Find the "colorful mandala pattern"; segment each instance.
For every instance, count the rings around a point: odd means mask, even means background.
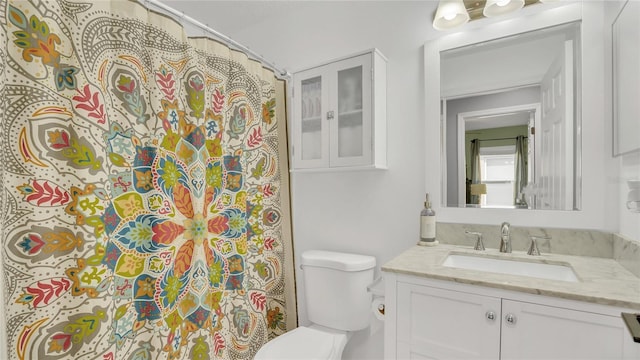
[[[281,177],[288,175],[280,160],[287,150],[281,143],[284,119],[275,115],[283,105],[281,82],[257,64],[211,40],[184,40],[182,27],[168,18],[149,13],[136,3],[123,1],[79,2],[66,0],[29,2],[0,0],[4,12],[0,69],[2,191],[1,216],[8,353],[9,359],[250,359],[263,343],[287,330],[286,319],[296,313],[284,276],[292,277],[293,265],[285,260],[285,252],[292,249],[282,230],[290,225],[280,195],[288,191]]]

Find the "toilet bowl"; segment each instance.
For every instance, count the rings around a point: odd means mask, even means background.
[[[299,327],[276,338],[270,341],[259,350],[254,359],[257,360],[280,360],[289,359],[304,360],[308,359],[321,360],[339,360],[349,337],[347,333],[314,325],[307,327]]]
[[[305,300],[308,316],[312,324],[307,327],[302,326],[277,337],[264,345],[256,354],[255,360],[298,359],[339,360],[352,332],[366,328],[369,324],[370,317],[371,295],[366,288],[373,280],[373,273],[375,265],[375,258],[370,256],[317,250],[303,252],[301,259],[301,267],[303,271]]]

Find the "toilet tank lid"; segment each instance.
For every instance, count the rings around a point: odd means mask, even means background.
[[[329,268],[344,271],[359,271],[371,269],[376,265],[376,259],[372,256],[356,254],[317,250],[311,250],[303,252],[301,264],[303,266],[311,266]]]

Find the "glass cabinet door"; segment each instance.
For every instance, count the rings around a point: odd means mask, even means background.
[[[330,139],[331,143],[330,154],[332,166],[352,166],[370,163],[371,150],[371,56],[358,56],[341,62],[335,73],[335,122],[332,126]]]
[[[363,79],[362,66],[358,66],[353,68],[342,70],[338,72],[338,143],[338,157],[345,157],[362,156],[362,145],[363,106],[362,102],[363,92]]]
[[[322,100],[321,92],[322,86],[322,78],[319,76],[312,78],[301,81],[301,94],[300,98],[301,116],[301,160],[317,160],[322,158],[322,153],[323,149],[322,144]]]
[[[293,144],[294,148],[293,155],[295,167],[303,169],[329,167],[329,128],[331,124],[327,120],[329,81],[326,69],[319,67],[299,73],[295,82],[294,106]]]

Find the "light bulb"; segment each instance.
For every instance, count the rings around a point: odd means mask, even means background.
[[[448,21],[454,20],[456,16],[457,16],[455,12],[452,12],[444,14],[444,19]]]
[[[507,14],[518,10],[524,6],[526,0],[487,0],[485,6],[483,10],[483,16],[488,17],[497,16]]]

